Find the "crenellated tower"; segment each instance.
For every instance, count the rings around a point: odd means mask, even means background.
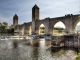
[[[13,27],[14,29],[17,24],[18,26],[18,17],[16,13],[13,17]]]

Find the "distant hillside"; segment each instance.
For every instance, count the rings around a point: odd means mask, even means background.
[[[56,29],[61,29],[63,30],[66,29],[59,26],[53,28]]]

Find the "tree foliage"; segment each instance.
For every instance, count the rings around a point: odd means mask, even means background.
[[[78,19],[80,19],[80,15],[79,14]]]
[[[80,60],[80,53],[78,53],[78,56],[74,59],[76,60]]]
[[[0,24],[0,33],[14,33],[14,29],[13,28],[9,29],[8,28],[8,24],[5,22],[1,23]]]

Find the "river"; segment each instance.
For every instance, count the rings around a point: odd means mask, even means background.
[[[15,44],[14,44],[12,40],[0,40],[0,60],[74,60],[74,59],[77,55],[77,51],[73,49],[69,49],[71,48],[67,49],[63,48],[59,49],[52,49],[51,46],[51,41],[49,40],[40,39],[38,40],[34,39],[36,40],[32,40],[26,41],[27,40],[20,41],[16,41],[16,44]],[[14,45],[15,45],[17,47],[14,47]]]

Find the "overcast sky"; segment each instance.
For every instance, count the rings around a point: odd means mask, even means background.
[[[80,4],[80,0],[0,0],[0,22],[8,22],[9,26],[10,25],[13,23],[13,17],[15,14],[16,13],[18,15],[19,19],[19,24],[21,24],[25,22],[31,22],[32,20],[32,8],[36,3],[40,9],[40,19],[43,19],[47,17],[52,17],[50,18],[64,16],[66,14],[75,14],[73,15],[78,14],[79,14],[80,8],[79,9]]]

